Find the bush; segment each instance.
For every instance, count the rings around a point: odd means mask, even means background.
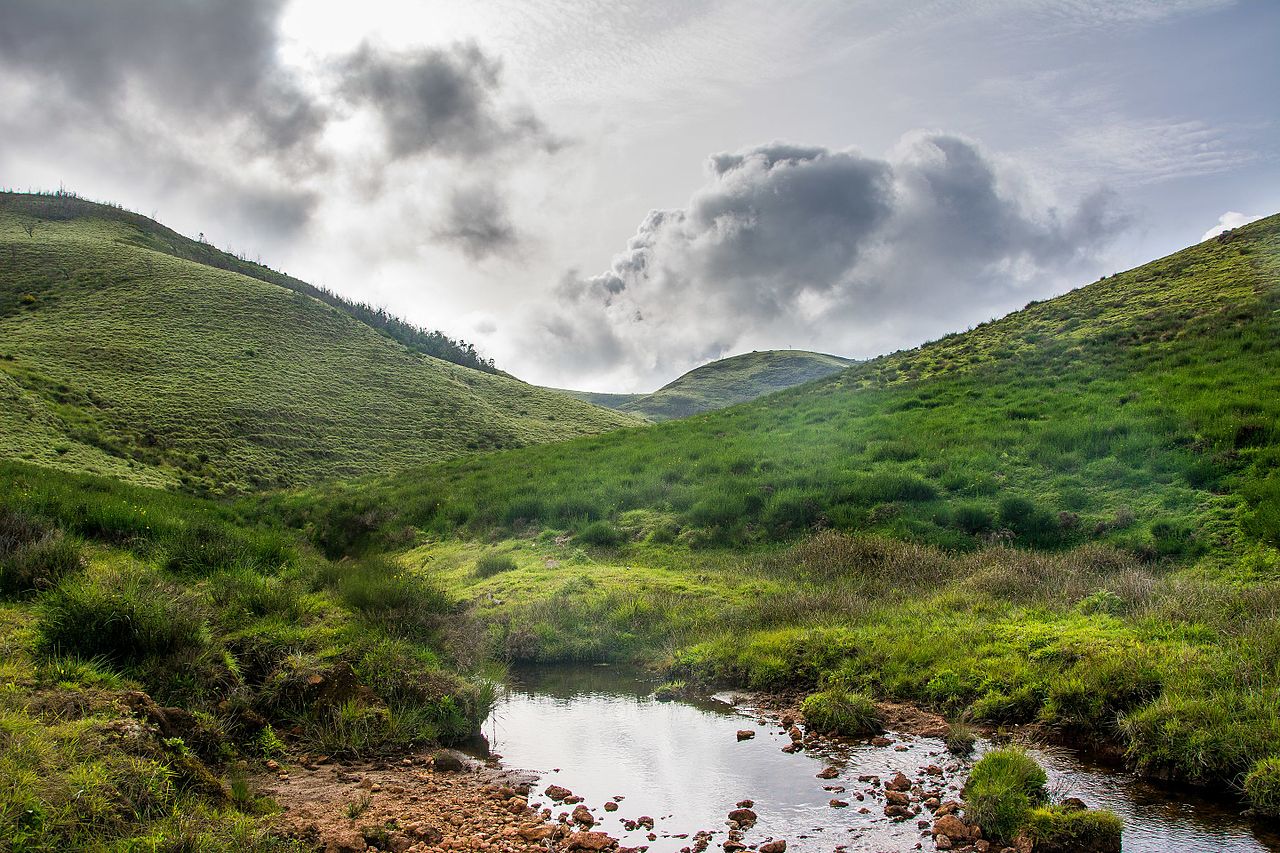
[[[973,535],[991,530],[994,520],[992,513],[985,507],[974,504],[963,504],[956,507],[953,511],[951,520],[954,527],[968,534]]]
[[[999,516],[1002,524],[1017,535],[1025,544],[1038,547],[1049,547],[1059,544],[1061,540],[1061,531],[1056,516],[1036,506],[1034,502],[1024,497],[1010,496],[1000,501]]]
[[[1244,782],[1245,794],[1254,810],[1263,815],[1270,817],[1280,816],[1280,756],[1256,761]]]
[[[596,521],[585,526],[577,535],[577,539],[586,544],[607,547],[619,545],[623,540],[622,534],[614,525],[604,521]]]
[[[392,560],[381,557],[371,557],[354,562],[340,564],[336,585],[340,596],[352,608],[373,616],[422,615],[448,612],[452,606],[445,593],[421,575],[406,571]]]
[[[1160,694],[1162,687],[1161,674],[1153,661],[1136,653],[1088,654],[1072,667],[1070,671],[1054,680],[1050,685],[1046,702],[1040,713],[1041,718],[1056,725],[1094,731],[1106,735],[1114,734],[1119,715],[1150,701]]]
[[[773,536],[780,538],[788,534],[810,528],[821,517],[821,496],[798,490],[790,489],[778,492],[774,495],[765,512],[762,520]]]
[[[1024,833],[1034,841],[1036,850],[1055,851],[1089,851],[1093,853],[1121,853],[1123,823],[1118,816],[1108,810],[1090,810],[1060,806],[1033,808],[1024,819]]]
[[[506,554],[490,553],[484,555],[476,562],[475,571],[476,576],[486,578],[503,572],[512,571],[519,567],[513,558]]]
[[[60,530],[50,529],[39,533],[36,537],[12,546],[7,551],[4,533],[0,531],[0,595],[22,595],[54,587],[64,577],[78,570],[83,563],[79,545],[67,537]]]
[[[985,837],[991,840],[1009,842],[1016,834],[1032,808],[1047,802],[1047,777],[1044,770],[1021,748],[1011,747],[989,752],[974,766],[962,792],[966,804],[965,811],[968,818],[982,828]]]
[[[165,543],[165,568],[177,574],[195,576],[204,576],[221,570],[248,567],[265,571],[273,571],[293,561],[293,550],[288,541],[278,535],[267,533],[245,536],[223,525],[206,522],[198,522],[183,529]]]
[[[832,688],[811,695],[802,702],[801,710],[808,725],[816,731],[825,732],[834,731],[845,736],[861,736],[875,734],[882,730],[882,724],[873,701],[862,694],[848,692],[840,688]]]
[[[84,577],[66,581],[43,600],[39,609],[37,627],[42,647],[50,651],[87,658],[101,657],[116,664],[136,663],[150,657],[166,656],[202,648],[208,641],[205,620],[194,603],[174,589],[133,575],[123,575],[107,579],[99,585]]]

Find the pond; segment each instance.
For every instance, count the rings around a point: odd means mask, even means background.
[[[865,777],[891,778],[898,770],[915,779],[931,764],[943,774],[927,778],[945,791],[943,799],[956,796],[971,763],[950,757],[940,740],[890,732],[888,746],[856,743],[788,754],[780,749],[791,741],[776,723],[765,724],[750,708],[722,696],[703,701],[660,702],[652,698],[653,682],[636,670],[607,666],[576,666],[517,671],[485,726],[485,734],[506,767],[528,771],[538,778],[533,801],[553,806],[555,813],[572,809],[551,803],[541,793],[553,783],[581,795],[603,829],[628,846],[648,845],[651,853],[673,853],[692,844],[694,832],[713,831],[710,850],[717,853],[726,837],[726,816],[738,801],[750,799],[760,818],[745,839],[751,845],[771,837],[786,839],[789,851],[883,851],[935,849],[927,831],[913,819],[895,823],[884,816],[881,789]],[[1237,806],[1155,786],[1128,773],[1091,763],[1061,747],[1040,747],[1031,751],[1048,772],[1054,798],[1078,796],[1092,807],[1107,807],[1125,819],[1124,850],[1129,853],[1280,851],[1280,838],[1238,814]],[[643,827],[627,832],[623,821],[653,817],[655,841]],[[754,729],[753,739],[738,741],[737,730]],[[616,797],[620,808],[606,813],[602,804]],[[835,777],[823,780],[816,774],[834,766]],[[974,758],[991,745],[980,741]]]

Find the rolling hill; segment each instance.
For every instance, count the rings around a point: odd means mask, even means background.
[[[691,370],[653,393],[638,395],[569,391],[565,392],[591,403],[638,415],[653,421],[672,420],[726,407],[794,386],[817,380],[845,369],[855,362],[837,356],[797,350],[778,350],[753,352],[714,361]]]
[[[1036,722],[1121,749],[1133,764],[1159,775],[1239,791],[1280,759],[1280,669],[1280,345],[1280,216],[1274,216],[959,334],[859,364],[822,380],[696,418],[446,463],[379,480],[293,495],[273,504],[329,555],[385,551],[439,579],[490,626],[499,655],[541,662],[637,658],[657,663],[683,684],[810,690],[826,686],[930,707],[951,718],[995,725]],[[479,572],[480,560],[501,557],[501,572]],[[405,529],[427,533],[407,548]]]
[[[496,371],[467,345],[420,329],[179,235],[142,216],[73,198],[3,194],[0,202],[0,457],[105,474],[141,483],[221,492],[268,488],[389,471],[474,451],[552,441],[637,423],[632,418],[517,381]]]
[[[784,539],[813,526],[880,532],[956,547],[970,547],[991,531],[1009,529],[1022,541],[1061,545],[1093,538],[1132,541],[1207,539],[1212,529],[1230,537],[1258,502],[1252,491],[1274,481],[1280,413],[1280,217],[1272,217],[1227,235],[935,342],[858,364],[822,380],[692,420],[510,453],[382,481],[400,499],[433,492],[421,505],[438,517],[458,517],[456,503],[473,525],[490,526],[517,518],[565,528],[643,508],[666,514],[688,538],[726,544]],[[1000,504],[1011,497],[1030,502],[1024,518],[1002,517]],[[1131,524],[1112,525],[1117,512],[1136,516]]]

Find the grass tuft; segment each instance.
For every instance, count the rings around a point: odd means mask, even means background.
[[[847,691],[839,687],[833,687],[809,696],[801,703],[801,710],[807,723],[813,730],[821,732],[834,732],[853,737],[875,734],[881,731],[883,726],[874,702],[864,695]]]

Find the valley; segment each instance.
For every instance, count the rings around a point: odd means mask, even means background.
[[[405,850],[635,847],[658,843],[603,816],[559,821],[543,793],[557,766],[519,726],[556,727],[544,746],[609,761],[566,721],[520,722],[543,701],[518,686],[538,667],[551,678],[638,666],[641,680],[570,691],[583,714],[693,714],[675,732],[757,730],[725,751],[815,772],[814,757],[837,761],[840,786],[906,754],[870,741],[884,729],[921,752],[914,794],[829,820],[820,784],[794,818],[749,779],[716,809],[759,797],[761,828],[710,826],[712,812],[689,817],[664,849],[787,842],[814,850],[805,822],[851,831],[845,850],[873,849],[967,830],[929,805],[926,765],[938,761],[972,825],[983,802],[978,764],[1040,762],[1061,783],[1035,782],[1011,824],[982,823],[1002,843],[1088,832],[1129,849],[1275,849],[1273,802],[1280,749],[1280,515],[1280,347],[1280,217],[1273,217],[975,328],[725,408],[654,424],[492,372],[420,354],[319,297],[138,245],[138,226],[104,213],[36,221],[11,197],[0,215],[4,284],[0,493],[0,732],[0,832],[14,851],[167,847],[272,851],[403,846]],[[726,689],[793,703],[805,727],[784,740],[768,711],[698,710]],[[480,731],[539,783],[448,767]],[[914,707],[947,729],[927,736],[894,730],[891,708]],[[1063,738],[1101,751],[1109,763],[1091,769],[1053,750]],[[591,810],[632,789],[587,782]],[[1161,808],[1186,800],[1204,820],[1160,816]],[[334,785],[308,806],[306,780],[332,777]],[[1066,796],[1084,796],[1090,811],[1063,811]],[[448,796],[470,817],[449,823]],[[1140,784],[1148,809],[1124,793]]]

